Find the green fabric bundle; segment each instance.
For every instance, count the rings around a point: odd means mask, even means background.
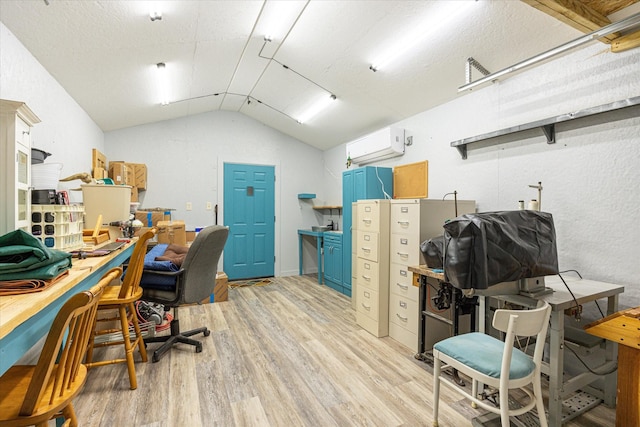
[[[39,279],[46,280],[55,278],[71,267],[72,254],[62,251],[48,248],[37,238],[21,230],[15,230],[0,237],[0,281],[28,279]]]

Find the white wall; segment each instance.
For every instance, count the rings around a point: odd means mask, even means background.
[[[24,102],[42,121],[32,129],[32,146],[53,154],[45,162],[63,163],[61,178],[80,172],[91,172],[92,160],[92,147],[104,151],[104,141],[103,132],[87,114],[1,22],[0,25],[0,98]],[[81,184],[80,180],[67,183],[60,183],[58,190],[76,188]],[[69,192],[73,201],[81,201],[81,192]]]
[[[556,228],[560,270],[577,269],[586,278],[625,285],[625,291],[619,300],[623,306],[640,306],[640,190],[640,108],[634,107],[634,117],[602,123],[592,119],[580,122],[583,126],[575,126],[576,122],[557,125],[556,145],[547,145],[541,131],[525,138],[505,138],[506,144],[469,151],[468,160],[462,160],[456,149],[449,146],[452,141],[640,95],[640,49],[613,55],[604,44],[597,44],[487,87],[462,95],[454,101],[394,124],[407,130],[407,135],[413,135],[413,143],[402,157],[380,162],[381,167],[429,160],[429,198],[440,198],[446,193],[457,190],[460,198],[475,199],[479,211],[517,209],[517,200],[537,198],[537,192],[527,186],[542,181],[542,209],[553,214]],[[345,144],[324,153],[327,170],[344,170]],[[617,115],[605,115],[608,121]]]
[[[205,209],[207,201],[219,206],[219,224],[223,224],[223,198],[222,175],[224,162],[270,165],[275,166],[276,180],[275,187],[276,219],[276,275],[298,275],[298,249],[297,230],[319,224],[320,218],[312,211],[310,203],[296,199],[298,193],[316,193],[318,197],[313,203],[323,200],[322,152],[312,147],[239,113],[226,111],[217,111],[109,132],[105,134],[105,153],[109,159],[148,164],[148,188],[140,197],[142,208],[162,207],[175,209],[171,217],[184,220],[188,229],[214,224],[214,213]],[[192,202],[192,211],[186,210],[186,202]]]

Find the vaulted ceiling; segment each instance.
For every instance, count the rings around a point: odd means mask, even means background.
[[[492,73],[640,11],[639,0],[416,1],[340,1],[322,0],[300,1],[216,1],[0,0],[0,19],[103,130],[107,131],[215,110],[237,111],[322,150],[328,149],[463,95],[457,88],[466,83],[465,64],[471,56]],[[609,43],[614,52],[639,46],[638,29],[615,34],[597,43]],[[316,101],[333,94],[336,98],[327,109],[302,124],[298,123],[301,113]],[[158,62],[166,64],[168,105],[160,105],[159,91],[155,75]],[[374,72],[369,67],[388,51],[402,54]],[[150,4],[162,12],[162,19],[150,20]]]

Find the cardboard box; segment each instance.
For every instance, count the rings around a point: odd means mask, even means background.
[[[98,150],[94,148],[93,150],[92,148],[92,169],[100,168],[106,170],[107,166],[107,159],[105,155]]]
[[[187,245],[185,223],[182,221],[159,221],[157,224],[158,229],[157,238],[158,243],[173,244],[185,246]]]
[[[113,180],[115,185],[130,185],[133,180],[132,172],[127,165],[123,162],[109,162],[109,177]]]
[[[137,202],[139,201],[138,196],[138,188],[134,186],[132,187],[131,188],[131,202]]]
[[[201,300],[201,304],[223,302],[228,300],[228,276],[223,272],[217,272],[215,285],[214,289],[214,293],[207,298],[202,301]]]
[[[424,198],[428,198],[428,160],[420,162],[397,166],[393,170],[393,199]]]
[[[131,165],[134,170],[135,182],[135,186],[140,190],[147,190],[147,168],[146,164],[134,163],[129,163],[126,165]]]
[[[155,208],[153,209],[137,210],[135,213],[135,218],[141,221],[144,227],[152,227],[158,225],[158,222],[163,221],[171,221],[171,209]]]
[[[92,177],[95,179],[101,179],[108,178],[108,172],[105,168],[101,167],[94,167],[92,171]]]

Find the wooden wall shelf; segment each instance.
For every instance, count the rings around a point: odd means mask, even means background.
[[[619,101],[564,114],[528,123],[499,130],[451,142],[450,145],[458,150],[463,160],[467,158],[467,147],[472,144],[506,135],[510,135],[537,128],[541,129],[545,135],[547,143],[551,144],[555,143],[555,125],[561,123],[577,119],[640,105],[640,96],[637,96]],[[507,142],[502,140],[486,145],[496,145]],[[640,116],[640,108],[638,114]]]
[[[316,210],[331,210],[336,209],[341,210],[342,208],[342,206],[336,205],[330,205],[326,206],[313,206],[313,209]]]

